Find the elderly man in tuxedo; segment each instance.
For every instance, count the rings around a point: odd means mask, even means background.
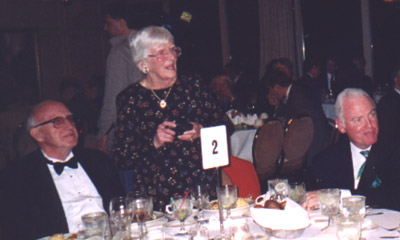
[[[81,217],[84,213],[103,211],[107,210],[110,199],[124,193],[117,173],[108,158],[102,152],[91,150],[72,150],[78,143],[78,134],[71,113],[62,103],[54,101],[45,101],[34,107],[27,121],[27,130],[41,148],[6,167],[0,175],[0,227],[1,239],[35,239],[58,233],[77,232],[81,224]]]
[[[317,189],[332,188],[349,189],[354,194],[359,194],[367,197],[367,204],[373,207],[381,207],[399,209],[399,193],[394,188],[400,183],[398,175],[400,156],[398,148],[399,144],[395,142],[388,144],[383,144],[377,142],[379,129],[377,115],[374,102],[367,93],[360,89],[348,88],[343,91],[338,95],[335,106],[336,114],[337,118],[336,123],[338,129],[343,135],[339,141],[329,149],[318,155],[314,160],[311,167],[315,180]],[[308,195],[308,201],[305,205],[309,207],[317,204],[317,192],[310,192]]]

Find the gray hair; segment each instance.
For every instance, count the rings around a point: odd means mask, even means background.
[[[51,100],[46,100],[39,103],[32,108],[29,114],[25,124],[25,129],[29,132],[34,126],[38,124],[36,121],[36,115],[38,110],[44,106],[50,103],[57,103],[57,101]]]
[[[165,28],[156,26],[149,26],[142,29],[130,38],[130,46],[134,63],[137,65],[140,61],[144,60],[150,53],[150,47],[156,45],[170,42],[174,42],[174,38],[172,34]]]
[[[343,113],[343,104],[344,100],[348,98],[365,96],[366,97],[370,100],[374,107],[375,109],[375,103],[371,97],[363,90],[358,88],[346,88],[338,95],[335,104],[335,110],[336,118],[338,118],[341,123],[344,124]]]

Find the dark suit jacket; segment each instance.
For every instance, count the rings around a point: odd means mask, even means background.
[[[3,239],[13,240],[22,239],[26,240],[39,238],[57,233],[68,233],[68,226],[62,204],[53,180],[47,166],[45,159],[40,150],[36,150],[30,154],[6,167],[0,176],[0,206],[1,212],[0,217]],[[103,200],[104,208],[107,212],[110,199],[123,194],[123,192],[117,172],[108,157],[100,152],[92,150],[74,150],[74,156],[84,169],[89,177],[92,181]]]
[[[392,89],[389,93],[384,96],[379,102],[377,108],[379,124],[379,140],[387,143],[400,140],[400,94],[396,92]]]
[[[314,137],[311,145],[308,151],[307,156],[307,166],[311,165],[311,162],[314,156],[324,150],[329,146],[331,137],[331,129],[326,118],[321,105],[313,101],[308,90],[302,86],[297,84],[293,84],[286,104],[279,105],[275,115],[278,117],[284,117],[287,121],[291,118],[305,115],[310,116],[313,122],[314,126]]]
[[[298,84],[303,86],[309,90],[311,95],[312,95],[313,101],[314,102],[320,104],[321,104],[322,89],[322,85],[320,79],[312,77],[312,76],[306,73],[297,81]]]
[[[400,183],[399,176],[400,155],[399,144],[395,144],[389,145],[377,143],[373,145],[368,156],[357,190],[354,189],[354,178],[350,144],[347,136],[342,135],[339,142],[317,156],[312,163],[311,170],[314,180],[316,189],[335,188],[347,189],[352,190],[353,194],[359,194],[367,197],[367,204],[373,207],[381,207],[395,209],[400,209],[398,187]],[[373,182],[381,180],[381,184],[375,188]]]

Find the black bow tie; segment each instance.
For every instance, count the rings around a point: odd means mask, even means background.
[[[65,166],[75,169],[78,167],[78,164],[76,159],[72,158],[69,161],[65,162],[52,162],[46,159],[48,164],[50,164],[54,166],[54,169],[58,175],[62,175],[61,174],[63,171]]]

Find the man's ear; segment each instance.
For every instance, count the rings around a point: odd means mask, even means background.
[[[43,140],[43,135],[38,128],[31,128],[29,132],[33,139],[34,137],[35,141],[40,142],[44,141]]]
[[[335,120],[335,124],[340,133],[344,134],[346,133],[344,124],[337,118]]]

